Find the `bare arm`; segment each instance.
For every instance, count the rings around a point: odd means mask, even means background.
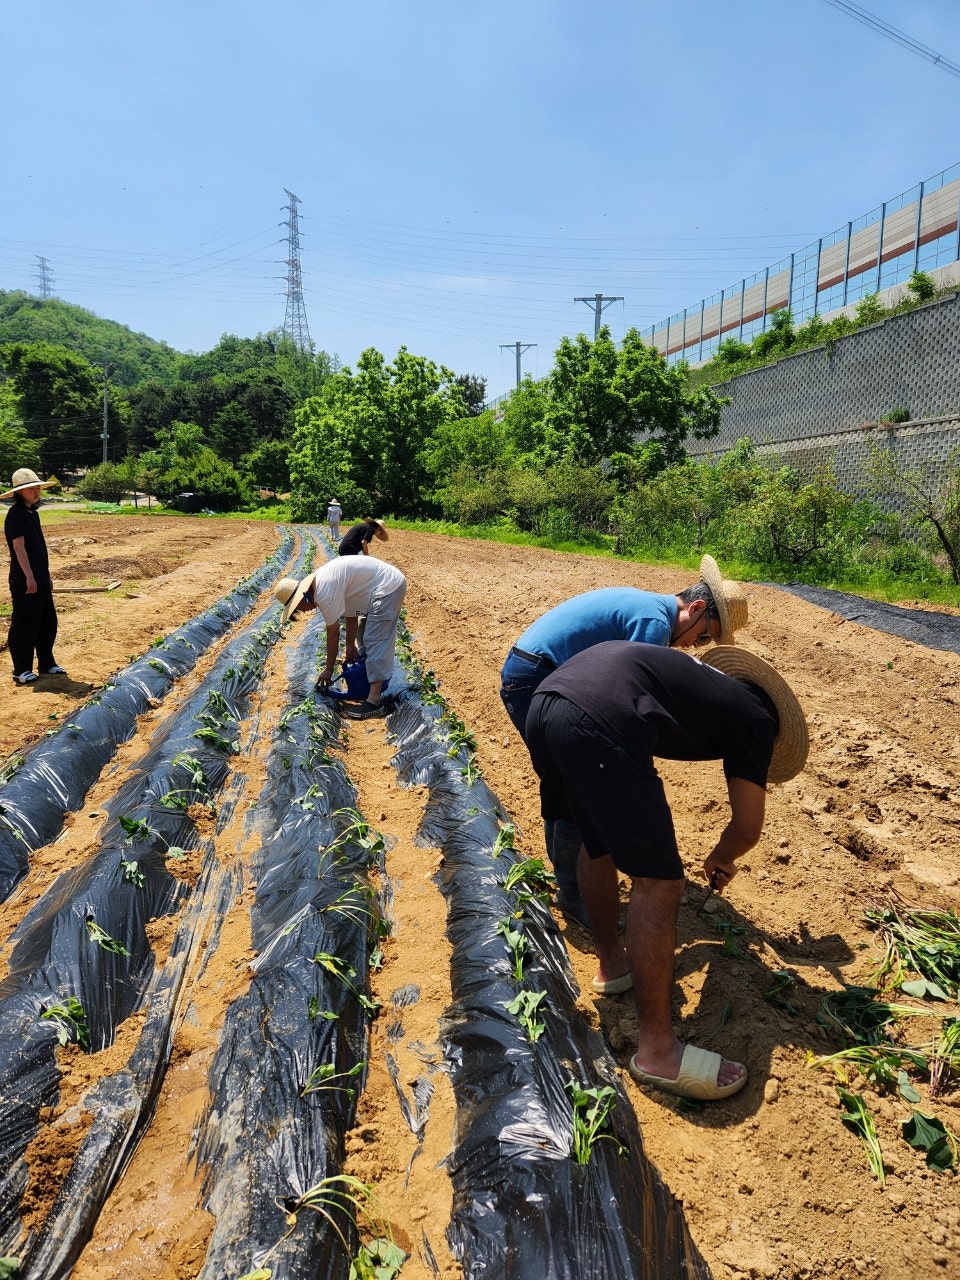
[[[347,616],[345,619],[345,661],[350,662],[354,661],[358,655],[357,641],[358,625],[358,618],[355,616],[351,617]]]
[[[340,642],[340,627],[339,619],[336,623],[326,626],[326,650],[327,658],[326,665],[319,677],[319,683],[329,683],[332,678]]]
[[[37,584],[25,548],[25,538],[21,536],[13,539],[13,550],[19,565],[25,575],[27,592],[29,595],[37,592]]]
[[[766,791],[756,784],[740,778],[728,778],[727,782],[731,816],[715,847],[705,861],[703,868],[705,877],[717,891],[722,892],[736,873],[735,861],[756,845],[760,838],[764,824]]]

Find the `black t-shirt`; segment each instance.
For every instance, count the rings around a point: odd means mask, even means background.
[[[725,776],[741,778],[765,787],[777,729],[773,718],[750,686],[703,664],[684,651],[635,642],[608,641],[576,654],[541,682],[534,697],[553,692],[563,695],[596,721],[600,727],[633,754],[680,760],[722,760]]]
[[[36,583],[41,587],[49,584],[49,565],[48,554],[37,510],[15,500],[7,512],[4,524],[5,535],[11,558],[10,583],[25,589],[26,579],[14,552],[13,545],[14,539],[24,537],[24,546]]]
[[[357,555],[362,554],[362,543],[371,541],[376,531],[377,525],[372,522],[362,522],[351,527],[340,542],[338,548],[338,555]]]

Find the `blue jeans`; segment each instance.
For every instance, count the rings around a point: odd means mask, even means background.
[[[548,659],[534,655],[523,655],[513,647],[508,654],[501,672],[500,696],[509,717],[521,736],[526,742],[525,727],[532,697],[538,687],[555,668],[554,664]]]
[[[549,659],[511,649],[502,669],[500,696],[508,715],[522,737],[526,742],[525,728],[532,697],[541,683],[556,668]],[[563,819],[551,819],[544,822],[546,851],[553,868],[560,894],[570,902],[581,902],[581,897],[578,878],[578,864],[581,839],[579,829],[572,823]]]

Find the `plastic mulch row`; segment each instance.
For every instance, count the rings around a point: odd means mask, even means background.
[[[366,877],[370,865],[382,866],[382,847],[367,838],[354,808],[355,794],[341,763],[327,755],[340,723],[330,706],[313,696],[317,646],[323,637],[323,627],[311,627],[291,654],[290,710],[281,718],[268,759],[267,780],[258,809],[264,838],[251,871],[257,886],[251,921],[255,959],[250,989],[231,1005],[210,1076],[211,1099],[198,1142],[199,1163],[205,1170],[206,1206],[217,1220],[200,1277],[205,1280],[249,1273],[256,1266],[268,1267],[273,1280],[346,1280],[357,1241],[351,1216],[334,1208],[335,1225],[308,1206],[312,1198],[329,1196],[342,1170],[345,1134],[354,1121],[356,1097],[365,1083],[369,1035],[368,962],[382,912]]]
[[[289,558],[294,541],[288,530],[282,530],[279,549],[253,574],[216,603],[163,640],[113,678],[60,729],[39,741],[22,760],[6,763],[7,775],[0,789],[0,902],[5,900],[28,871],[30,853],[53,840],[62,827],[65,814],[79,808],[87,791],[118,747],[134,733],[137,717],[168,692],[176,678],[189,672],[209,645],[249,612],[261,591],[276,577],[278,565]]]
[[[577,988],[561,936],[547,907],[535,898],[525,901],[503,885],[519,854],[500,836],[505,819],[498,800],[470,767],[466,748],[452,755],[437,709],[406,693],[387,723],[399,747],[394,762],[402,782],[430,788],[421,838],[444,852],[439,884],[447,899],[454,1002],[444,1021],[445,1050],[458,1109],[456,1145],[449,1162],[455,1205],[448,1239],[468,1278],[594,1280],[598,1276],[635,1277],[639,1280],[708,1277],[710,1272],[690,1237],[680,1206],[645,1156],[637,1122],[609,1050],[576,1009]],[[617,1100],[610,1117],[614,1141],[599,1140],[586,1165],[574,1162],[571,1080],[584,1089],[613,1088]],[[543,1032],[533,1043],[517,1017],[506,1009],[521,989],[545,994],[537,1009]],[[515,981],[510,953],[496,926],[506,918],[526,935],[529,946],[522,982]]]
[[[60,1078],[54,1052],[58,1039],[83,1041],[93,1052],[111,1044],[119,1024],[146,1003],[149,1012],[139,1042],[125,1070],[101,1081],[84,1102],[93,1119],[78,1156],[36,1238],[26,1242],[20,1276],[54,1280],[72,1266],[110,1189],[146,1126],[169,1059],[173,1020],[183,1001],[194,941],[206,936],[203,924],[221,918],[236,888],[199,836],[188,806],[214,804],[227,782],[240,719],[261,676],[265,656],[279,632],[279,607],[273,605],[229,644],[197,690],[155,736],[137,771],[108,804],[98,850],[84,865],[60,877],[14,931],[8,975],[0,985],[0,1099],[0,1252],[13,1253],[21,1237],[20,1207],[28,1176],[23,1153],[38,1131],[40,1109],[55,1102]],[[165,967],[158,973],[145,927],[149,919],[178,915],[181,924]],[[205,856],[196,884],[174,874],[179,853],[197,846]],[[231,799],[219,815],[225,820]]]

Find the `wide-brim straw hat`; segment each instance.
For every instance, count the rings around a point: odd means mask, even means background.
[[[379,531],[378,536],[383,540],[388,540],[389,536],[388,531],[382,520],[378,519],[373,519],[373,523],[377,525]]]
[[[51,487],[55,484],[54,480],[42,481],[33,470],[26,468],[21,468],[13,473],[11,489],[0,495],[0,500],[10,500],[19,490],[38,486],[43,489]]]
[[[718,643],[722,645],[736,644],[735,633],[747,625],[748,617],[748,606],[740,584],[735,581],[723,578],[716,562],[710,555],[703,555],[700,564],[700,581],[708,586],[714,599],[719,615],[721,631]]]
[[[702,657],[702,662],[731,677],[757,685],[767,694],[776,708],[780,722],[768,775],[768,782],[784,782],[792,778],[802,770],[808,756],[809,738],[806,719],[798,699],[783,677],[768,663],[749,650],[737,645],[717,645],[707,650]]]
[[[274,588],[273,595],[284,607],[281,619],[281,626],[285,624],[294,613],[309,588],[313,575],[312,573],[300,580],[288,577],[282,578]]]

